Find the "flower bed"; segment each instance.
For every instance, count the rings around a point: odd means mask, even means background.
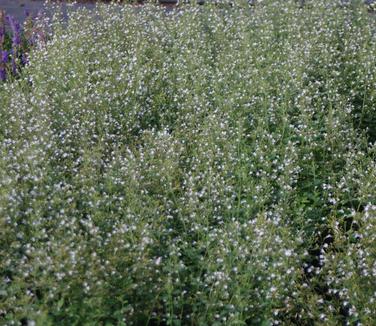
[[[293,0],[264,0],[251,9],[243,2],[228,6],[181,6],[180,10],[169,12],[149,4],[137,9],[114,5],[100,6],[91,16],[84,10],[72,12],[67,24],[57,13],[49,24],[48,38],[30,51],[29,62],[15,78],[0,84],[0,308],[0,324],[17,325],[373,325],[376,318],[376,159],[376,61],[375,21],[360,2],[344,5],[341,1],[308,0],[303,7]],[[20,44],[16,32],[7,37],[8,51]]]

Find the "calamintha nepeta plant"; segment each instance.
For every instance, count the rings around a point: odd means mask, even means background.
[[[46,41],[37,43],[30,53],[30,63],[23,69],[19,79],[0,85],[0,238],[0,319],[3,324],[80,325],[371,325],[376,318],[375,213],[375,102],[376,68],[374,55],[376,46],[374,18],[360,2],[326,1],[305,1],[304,7],[295,1],[261,1],[251,7],[242,2],[231,5],[180,6],[170,13],[150,4],[137,8],[115,5],[99,6],[94,13],[84,10],[70,12],[68,25],[58,13],[48,24]]]

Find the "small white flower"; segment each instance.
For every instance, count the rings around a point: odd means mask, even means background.
[[[289,257],[292,256],[293,252],[292,250],[288,249],[286,250],[285,251],[285,256]]]

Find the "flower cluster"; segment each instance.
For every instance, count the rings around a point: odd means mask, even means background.
[[[4,11],[0,11],[0,82],[4,82],[11,76],[15,76],[19,74],[21,68],[27,64],[28,60],[28,54],[32,45],[35,44],[35,39],[37,34],[36,25],[36,18],[33,17],[26,11],[26,20],[22,29],[21,25],[13,16],[5,15]]]

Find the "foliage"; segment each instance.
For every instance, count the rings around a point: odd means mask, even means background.
[[[54,33],[31,50],[30,61],[16,81],[0,84],[0,276],[0,322],[7,325],[289,325],[371,325],[376,318],[376,238],[376,164],[375,159],[376,109],[375,21],[360,2],[308,0],[303,7],[297,1],[265,0],[250,8],[243,2],[228,6],[182,6],[170,12],[149,4],[138,8],[113,5],[99,6],[94,15],[85,10],[71,12],[68,26],[57,13],[48,28]]]

